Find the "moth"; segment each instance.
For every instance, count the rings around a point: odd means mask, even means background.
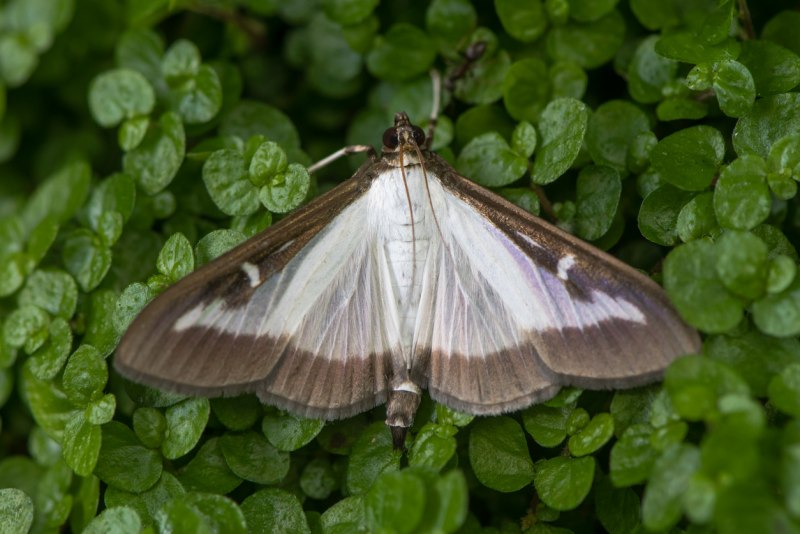
[[[460,176],[448,163],[429,149],[424,132],[400,112],[384,135],[381,155],[374,154],[350,179],[175,284],[147,305],[127,330],[116,351],[116,369],[130,380],[186,394],[223,397],[255,392],[261,401],[303,417],[329,420],[348,417],[386,402],[386,418],[395,446],[401,449],[425,388],[433,400],[460,411],[483,416],[513,411],[552,398],[563,385],[594,389],[629,388],[655,381],[675,357],[699,351],[699,334],[682,321],[659,286],[642,273]]]

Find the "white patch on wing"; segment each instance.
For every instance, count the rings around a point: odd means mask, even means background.
[[[557,271],[558,277],[562,280],[566,281],[568,278],[568,272],[571,267],[575,264],[575,257],[570,254],[567,254],[560,259],[557,265]]]
[[[440,223],[444,240],[432,244],[422,283],[423,293],[417,324],[415,347],[429,346],[438,351],[481,357],[526,343],[531,332],[572,328],[584,329],[614,320],[645,324],[646,317],[636,304],[620,293],[610,294],[605,292],[602,285],[582,287],[585,297],[577,298],[566,283],[569,278],[571,284],[581,283],[580,277],[573,276],[577,263],[574,255],[568,252],[559,260],[555,273],[538,264],[477,210],[444,188],[437,180],[433,180],[430,187],[433,207]],[[543,246],[520,234],[538,249]]]
[[[241,268],[243,272],[247,275],[251,287],[257,287],[261,282],[260,272],[259,268],[255,264],[248,262],[243,262]]]

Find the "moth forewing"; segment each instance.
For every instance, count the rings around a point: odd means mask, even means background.
[[[550,398],[564,385],[597,388],[630,387],[654,381],[673,358],[699,349],[699,337],[676,314],[659,285],[607,254],[546,223],[458,175],[444,160],[425,149],[425,135],[399,113],[394,127],[386,131],[382,155],[365,163],[354,177],[176,284],[150,303],[128,329],[117,350],[116,367],[126,377],[158,387],[207,396],[255,393],[264,401],[301,416],[327,419],[344,418],[387,401],[387,423],[392,429],[395,445],[401,447],[424,388],[436,401],[473,414],[494,414],[515,410]]]

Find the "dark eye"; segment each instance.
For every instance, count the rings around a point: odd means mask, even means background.
[[[412,128],[412,136],[416,144],[419,146],[423,145],[425,141],[425,135],[423,131],[420,127],[414,126]]]
[[[388,128],[383,135],[383,142],[384,146],[388,148],[393,149],[397,147],[399,143],[399,141],[397,133],[396,128]]]

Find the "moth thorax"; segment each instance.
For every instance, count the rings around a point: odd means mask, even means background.
[[[407,381],[394,388],[390,391],[387,403],[387,412],[386,423],[391,429],[393,440],[393,444],[396,449],[402,449],[404,445],[405,437],[408,428],[412,426],[415,414],[420,403],[421,397],[421,390],[414,384]]]

